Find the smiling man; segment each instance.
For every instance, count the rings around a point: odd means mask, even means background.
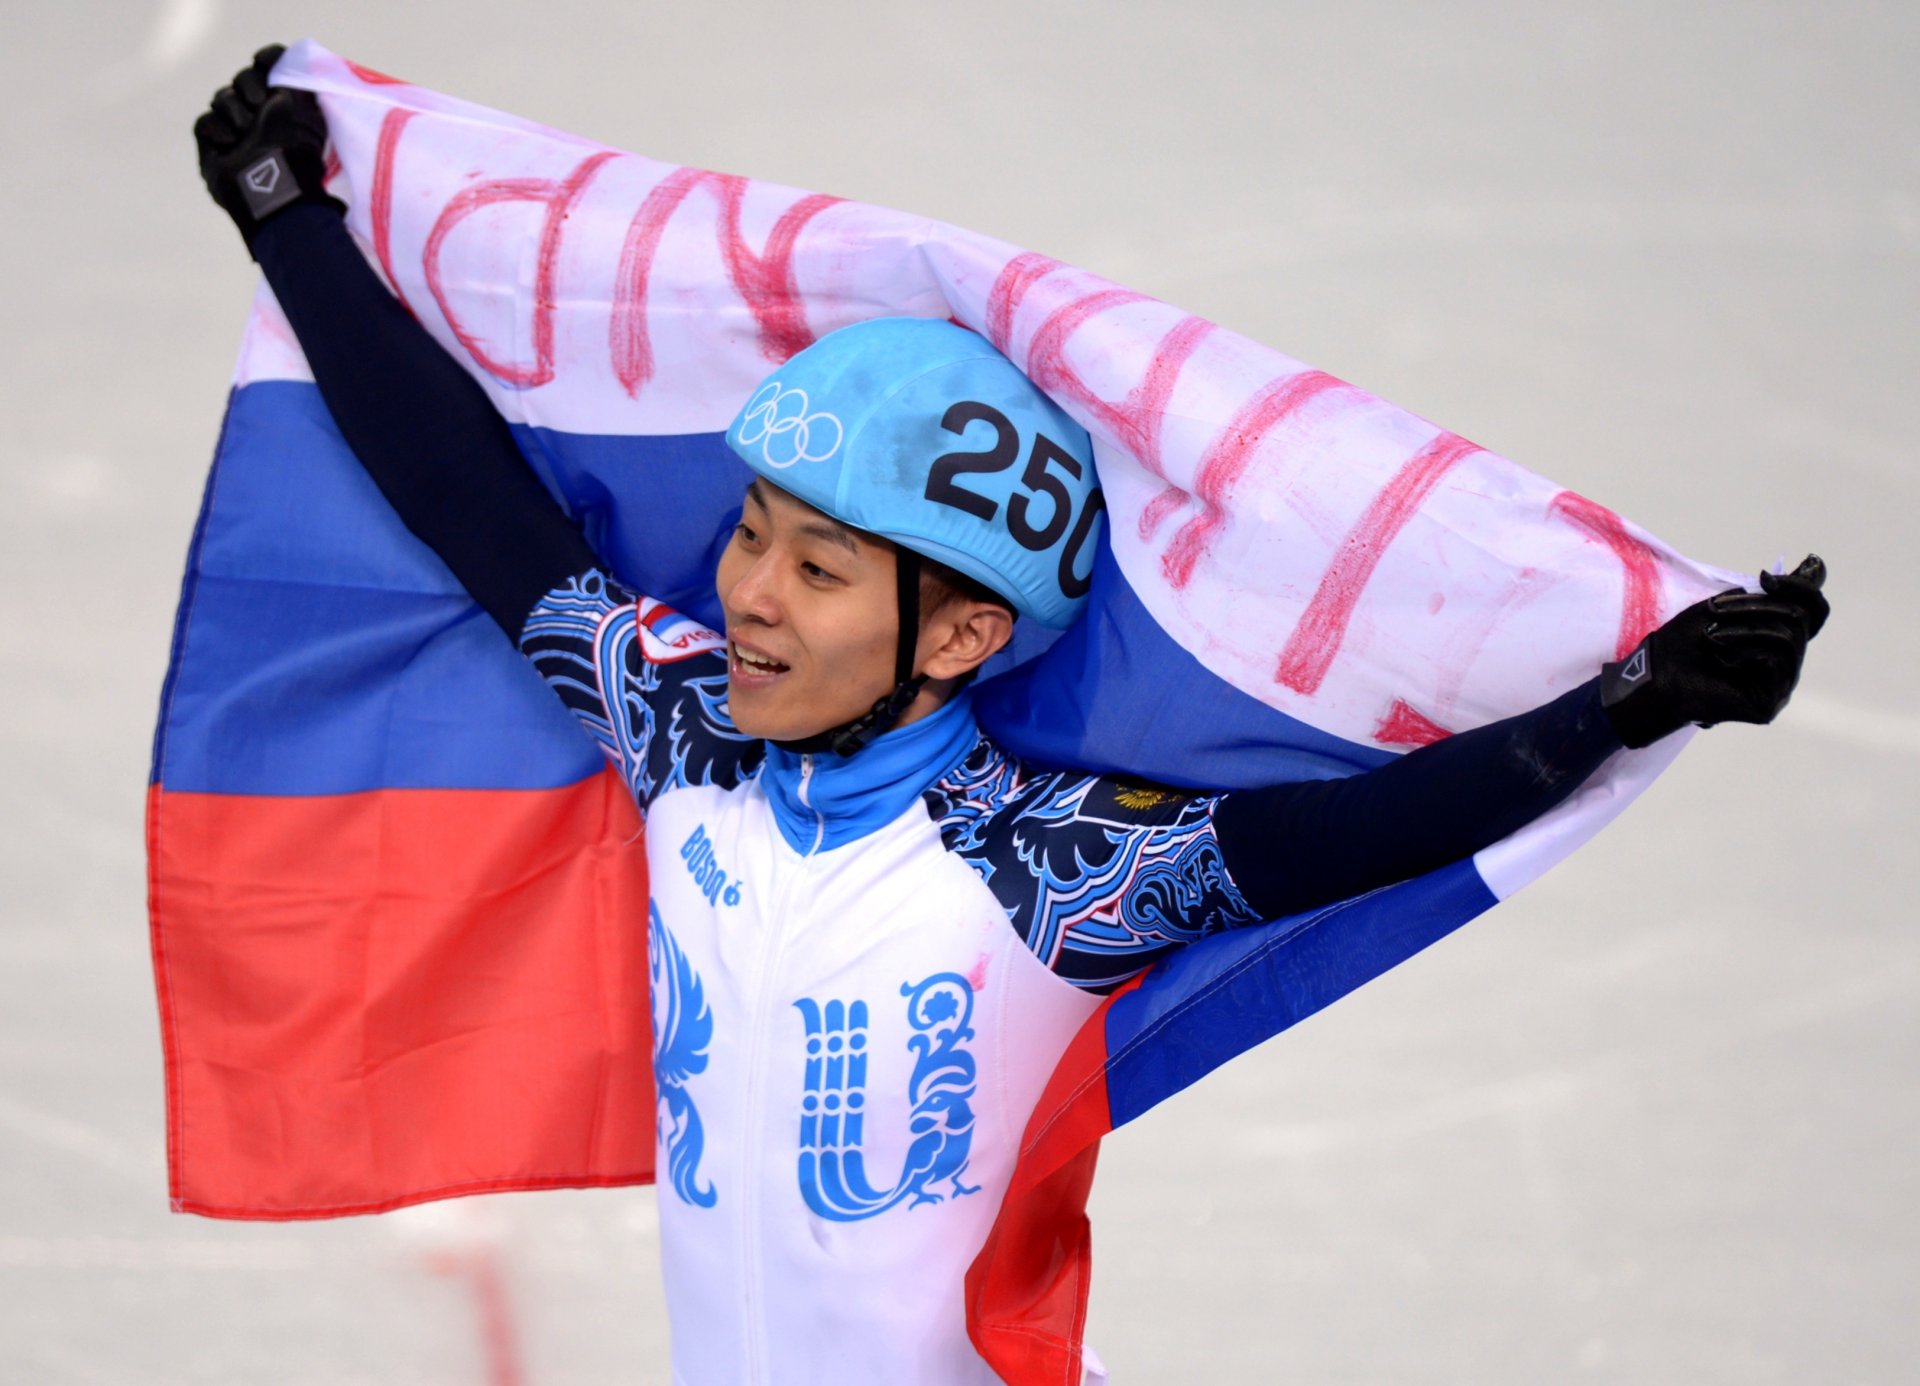
[[[967,683],[1022,619],[1065,627],[1084,606],[1103,509],[1088,435],[981,337],[943,320],[883,318],[834,331],[782,365],[743,403],[726,440],[755,475],[714,574],[726,630],[717,633],[619,584],[537,481],[482,391],[388,293],[351,240],[321,180],[325,127],[313,98],[266,85],[277,50],[265,50],[196,124],[203,176],[268,276],[345,438],[409,527],[434,549],[605,750],[646,814],[663,1258],[678,1382],[988,1382],[995,1378],[967,1337],[961,1286],[1006,1190],[1022,1129],[1059,1054],[1102,995],[1189,942],[1402,880],[1475,851],[1558,804],[1610,755],[1697,722],[1770,720],[1784,703],[1825,612],[1819,562],[1688,608],[1619,663],[1536,711],[1455,736],[1361,776],[1208,796],[1019,762],[980,733]]]
[[[853,723],[869,710],[877,674],[902,656],[895,630],[919,630],[905,657],[906,678],[921,674],[897,719],[898,726],[916,721],[947,701],[963,678],[1008,642],[1014,613],[989,591],[946,568],[833,519],[767,482],[756,479],[746,489],[742,518],[715,574],[727,614],[730,714],[739,730],[773,741],[802,741],[819,727]],[[899,572],[907,573],[921,614],[902,623],[898,618]],[[796,605],[819,613],[806,629],[786,617]],[[755,561],[770,553],[781,555],[768,563]]]

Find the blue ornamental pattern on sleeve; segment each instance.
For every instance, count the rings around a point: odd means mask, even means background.
[[[874,1217],[906,1201],[909,1208],[979,1192],[979,1186],[961,1182],[970,1160],[978,1070],[969,1047],[974,998],[972,985],[958,973],[945,972],[900,987],[913,1033],[907,1044],[915,1059],[909,1081],[908,1147],[898,1176],[887,1186],[874,1186],[866,1169],[869,1010],[865,1000],[797,1001],[806,1027],[807,1044],[798,1165],[799,1187],[810,1210],[826,1219],[848,1222]],[[945,1182],[945,1194],[931,1186]]]
[[[1173,950],[1220,930],[1260,923],[1226,871],[1211,817],[1218,798],[1104,776],[1031,771],[983,738],[965,760],[925,795],[946,847],[971,865],[996,895],[1029,948],[1058,975],[1089,989],[1110,990]]]
[[[686,619],[650,603],[652,617],[704,637],[688,652],[662,660],[648,657],[648,643],[672,653],[675,645],[644,625],[635,596],[597,570],[572,578],[542,599],[525,623],[520,649],[619,769],[636,803],[644,809],[667,789],[697,784],[736,785],[752,771],[765,751],[762,743],[734,729],[727,708],[726,658],[723,650],[700,648],[718,639]]]
[[[699,1180],[699,1165],[704,1149],[704,1129],[688,1085],[692,1078],[706,1069],[714,1022],[701,980],[665,926],[657,907],[650,904],[648,946],[651,988],[658,1145],[665,1152],[668,1182],[682,1200],[697,1207],[714,1207],[718,1197],[713,1184]]]

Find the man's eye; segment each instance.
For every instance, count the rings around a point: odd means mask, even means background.
[[[756,542],[757,536],[751,528],[743,522],[736,524],[735,531],[736,536],[746,543]]]
[[[834,574],[811,562],[802,562],[803,571],[810,577],[831,580],[837,580]]]

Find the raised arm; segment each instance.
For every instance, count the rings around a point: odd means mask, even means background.
[[[1211,934],[1296,914],[1417,876],[1473,854],[1556,807],[1623,746],[1645,746],[1689,723],[1770,722],[1794,687],[1805,646],[1826,618],[1822,564],[1812,557],[1792,575],[1763,577],[1763,593],[1725,592],[1682,612],[1601,675],[1539,708],[1426,746],[1380,768],[1339,780],[1288,784],[1207,796],[1069,772],[1031,773],[986,744],[929,793],[930,806],[949,848],[977,866],[1028,946],[1060,976],[1090,990],[1107,992],[1168,954]]]
[[[758,757],[758,744],[736,732],[723,714],[726,668],[721,637],[619,586],[527,464],[505,423],[480,386],[391,295],[346,231],[342,205],[323,188],[324,119],[312,94],[266,84],[281,49],[272,46],[216,96],[195,127],[202,174],[212,195],[233,219],[289,319],[323,399],[350,448],[410,530],[437,553],[472,597],[506,633],[618,766],[642,808],[661,790],[679,782],[733,781]]]
[[[1479,850],[1556,807],[1623,745],[1603,709],[1599,677],[1534,710],[1435,742],[1374,770],[1344,778],[1228,793],[1216,805],[1214,824],[1227,870],[1262,920],[1291,914],[1419,875]]]
[[[1812,555],[1792,575],[1762,575],[1763,592],[1727,591],[1688,608],[1650,635],[1626,659],[1605,666],[1600,676],[1533,711],[1448,738],[1368,773],[1346,779],[1238,792],[1223,796],[1213,816],[1225,865],[1256,913],[1270,919],[1413,877],[1484,848],[1559,805],[1618,749],[1646,746],[1689,724],[1769,723],[1785,705],[1796,683],[1807,643],[1826,620],[1823,562]]]
[[[264,48],[194,126],[202,174],[214,198],[234,220],[299,339],[323,399],[350,447],[410,530],[436,551],[479,605],[517,642],[534,604],[561,584],[598,567],[597,557],[527,465],[507,427],[480,387],[393,297],[353,242],[343,223],[343,206],[323,189],[324,120],[311,93],[267,86],[267,76],[283,49]]]

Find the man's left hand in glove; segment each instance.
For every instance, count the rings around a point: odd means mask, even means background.
[[[1827,571],[1823,560],[1810,554],[1791,574],[1761,574],[1762,593],[1731,589],[1687,608],[1645,638],[1626,659],[1603,666],[1601,696],[1606,715],[1626,747],[1643,747],[1689,724],[1708,726],[1727,721],[1767,724],[1783,709],[1797,683],[1807,644],[1824,625],[1830,608],[1821,591]]]

